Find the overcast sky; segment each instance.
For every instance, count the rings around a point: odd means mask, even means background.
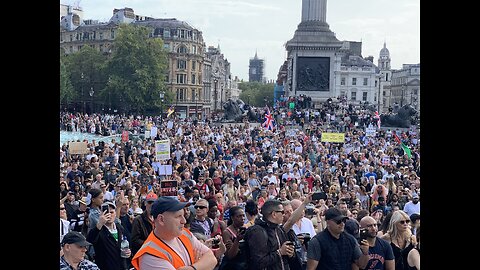
[[[109,21],[114,8],[131,7],[136,14],[158,18],[174,18],[185,21],[202,32],[206,46],[220,46],[221,51],[231,64],[232,75],[248,81],[248,71],[249,59],[253,57],[257,50],[259,58],[265,59],[265,71],[267,79],[276,79],[278,71],[286,57],[285,43],[292,38],[301,18],[301,0],[79,0],[61,0],[60,3],[72,5],[78,1],[83,10],[85,19],[97,19],[101,21]],[[391,65],[393,69],[399,69],[404,64],[420,63],[420,0],[327,0],[327,22],[339,40],[362,41],[362,55],[365,57],[370,55],[374,56],[374,64],[378,64],[378,56],[385,40],[392,60]]]

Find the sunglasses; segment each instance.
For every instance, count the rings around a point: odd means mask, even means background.
[[[338,220],[334,220],[334,222],[338,225],[342,223],[346,223],[346,219],[347,220],[345,217],[344,219]]]
[[[205,209],[208,207],[206,206],[201,206],[197,205],[193,207],[196,209]]]
[[[401,224],[405,224],[406,223],[407,224],[411,221],[409,220],[401,220],[400,222]]]
[[[276,210],[273,212],[279,212],[283,214],[286,212],[283,210]]]
[[[153,201],[147,201],[147,204],[153,204],[155,202]]]

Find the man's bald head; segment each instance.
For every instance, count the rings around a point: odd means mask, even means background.
[[[360,228],[364,228],[368,226],[368,225],[375,224],[378,222],[372,217],[370,216],[367,216],[363,217],[360,221]]]
[[[291,201],[291,205],[293,209],[294,212],[302,203],[299,199],[294,199],[292,200]]]

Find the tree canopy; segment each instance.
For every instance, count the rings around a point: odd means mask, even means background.
[[[258,82],[243,82],[239,83],[239,87],[242,91],[240,95],[240,99],[249,104],[254,106],[259,107],[265,106],[265,98],[266,100],[266,104],[271,107],[273,106],[274,88],[274,84],[272,83],[265,84]]]

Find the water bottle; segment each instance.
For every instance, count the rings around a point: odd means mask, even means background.
[[[130,257],[126,255],[129,248],[129,243],[126,237],[127,236],[123,236],[123,239],[121,243],[121,257],[124,258],[128,258]]]

